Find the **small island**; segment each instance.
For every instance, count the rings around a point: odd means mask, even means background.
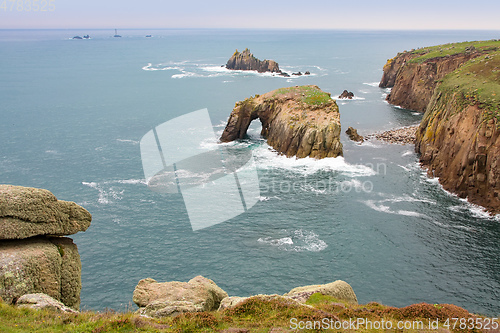
[[[278,63],[273,60],[264,60],[262,61],[258,59],[252,54],[247,47],[242,53],[237,50],[235,52],[227,62],[226,67],[227,69],[236,70],[252,70],[256,71],[260,73],[268,72],[277,73],[281,73]]]
[[[342,156],[343,152],[340,137],[341,130],[339,108],[329,93],[323,92],[319,87],[313,85],[309,86],[297,86],[275,90],[260,96],[256,96],[237,103],[230,116],[226,127],[220,139],[221,142],[228,142],[245,138],[250,122],[258,118],[262,124],[261,135],[267,139],[268,144],[280,153],[289,157],[294,156],[298,158],[310,157],[319,159],[327,157],[333,157]]]

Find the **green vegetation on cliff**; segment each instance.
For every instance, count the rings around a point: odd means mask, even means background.
[[[331,104],[333,103],[330,94],[322,91],[312,86],[297,86],[293,87],[289,87],[285,88],[277,89],[273,95],[273,97],[289,95],[293,95],[300,94],[302,95],[301,101],[308,105],[314,105]]]
[[[492,40],[488,41],[477,41],[469,42],[453,43],[422,48],[414,50],[410,53],[416,56],[409,61],[412,62],[421,63],[428,59],[450,56],[462,53],[471,52],[478,52],[485,53],[494,52],[500,50],[500,40]]]
[[[101,312],[63,313],[46,310],[20,309],[0,302],[0,332],[99,332],[239,332],[290,332],[290,328],[305,328],[315,322],[322,324],[327,322],[334,327],[332,323],[355,321],[360,318],[373,322],[390,322],[392,327],[396,328],[399,321],[412,325],[412,329],[405,329],[405,332],[423,332],[422,328],[429,328],[429,322],[438,319],[441,328],[448,318],[453,326],[453,318],[464,318],[468,323],[477,322],[487,323],[488,319],[473,315],[461,308],[447,304],[416,304],[402,308],[388,307],[375,302],[362,305],[355,305],[343,302],[328,296],[313,294],[307,303],[309,306],[299,305],[276,300],[263,301],[251,298],[233,308],[222,311],[187,313],[174,317],[155,319],[144,317],[131,312],[119,313],[113,311]],[[320,328],[299,330],[306,332],[352,332],[352,329],[328,329],[324,326]],[[449,327],[451,332],[481,332],[475,329],[461,329],[457,324],[455,328]],[[382,329],[369,329],[364,325],[360,325],[358,332],[386,332]]]
[[[445,77],[437,88],[439,92],[446,93],[460,93],[457,98],[462,110],[467,105],[475,105],[484,110],[485,120],[489,120],[495,117],[497,121],[497,126],[500,126],[500,51],[494,53],[485,55],[471,60],[456,70]]]

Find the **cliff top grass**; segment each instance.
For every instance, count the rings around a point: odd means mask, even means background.
[[[373,322],[390,322],[395,329],[400,321],[414,326],[404,332],[439,331],[437,330],[424,330],[429,327],[429,320],[434,321],[439,320],[439,326],[448,328],[453,332],[480,332],[480,330],[460,330],[459,324],[453,329],[453,318],[464,318],[469,323],[476,320],[485,324],[488,320],[481,316],[475,316],[463,309],[450,304],[430,304],[422,303],[399,308],[385,306],[378,303],[370,303],[363,305],[355,305],[339,301],[329,296],[313,294],[304,306],[278,300],[269,300],[249,299],[233,308],[220,311],[182,314],[176,317],[152,318],[143,317],[131,312],[119,313],[113,311],[99,312],[63,313],[45,310],[22,309],[0,302],[0,332],[35,332],[46,333],[69,332],[162,332],[205,332],[209,333],[222,332],[290,332],[292,327],[304,332],[353,332],[348,328],[334,329],[334,323],[348,322],[351,318],[355,321],[359,318]],[[386,332],[384,329],[370,329],[365,325],[360,325],[356,332]],[[332,326],[323,326],[319,329],[306,329],[314,323],[327,323]],[[445,324],[449,317],[450,328]]]
[[[290,97],[295,98],[299,97],[302,102],[308,105],[313,106],[321,105],[323,104],[328,105],[332,103],[331,94],[322,91],[319,87],[315,86],[295,86],[293,87],[281,88],[274,91],[273,93],[273,97],[279,97],[281,96],[286,97],[286,96]]]
[[[423,48],[411,51],[411,55],[412,54],[416,56],[409,61],[414,62],[421,63],[428,59],[435,58],[444,57],[467,52],[471,52],[471,50],[482,53],[487,53],[494,52],[500,50],[500,40],[491,40],[487,41],[478,41],[454,43],[440,45],[428,47]]]
[[[477,105],[490,115],[496,117],[499,125],[500,121],[500,51],[494,53],[488,54],[471,60],[456,70],[445,77],[438,89],[443,92],[447,91],[458,92],[462,92],[463,102],[472,105]]]

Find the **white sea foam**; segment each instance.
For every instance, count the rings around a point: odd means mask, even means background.
[[[124,191],[117,191],[111,187],[108,187],[106,190],[101,184],[94,182],[82,182],[82,184],[91,188],[95,189],[99,192],[98,195],[98,203],[103,204],[108,204],[112,203],[111,199],[120,200],[122,199],[122,196]]]
[[[414,152],[409,150],[405,151],[402,155],[403,157],[405,156],[409,156],[414,154]]]
[[[362,84],[367,85],[373,87],[379,87],[379,82],[372,82],[370,83],[364,83]]]
[[[355,96],[354,97],[350,99],[348,98],[334,98],[332,97],[333,100],[338,101],[336,100],[341,101],[355,101],[364,100],[367,98]]]
[[[337,171],[354,177],[359,176],[371,176],[377,174],[374,170],[368,166],[356,164],[350,164],[346,162],[343,157],[330,158],[326,158],[318,160],[310,157],[302,158],[288,157],[279,154],[265,143],[253,150],[253,154],[258,168],[266,170],[273,169],[282,169],[287,170],[304,175],[311,175],[321,170],[332,171]]]
[[[399,215],[416,217],[425,218],[429,218],[424,214],[422,214],[414,211],[402,210],[392,210],[391,207],[383,204],[384,201],[367,200],[365,201],[360,201],[366,205],[370,208],[376,211],[391,214],[395,214]]]
[[[116,139],[116,141],[126,143],[130,143],[135,145],[139,144],[139,141],[127,139]]]
[[[318,235],[313,232],[301,229],[290,231],[282,230],[283,236],[278,238],[272,237],[263,237],[256,240],[260,243],[275,247],[283,251],[303,252],[306,251],[315,252],[319,252],[327,248],[328,246],[324,241],[320,239]]]

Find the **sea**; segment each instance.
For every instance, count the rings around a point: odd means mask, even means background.
[[[391,90],[378,88],[384,64],[399,52],[437,44],[500,38],[500,31],[188,30],[119,30],[120,38],[114,36],[114,30],[0,30],[0,183],[48,189],[62,200],[74,201],[92,213],[93,222],[87,231],[70,236],[78,246],[82,264],[82,310],[135,310],[131,295],[140,279],[152,278],[158,281],[186,281],[200,274],[214,281],[231,296],[284,293],[295,287],[344,280],[352,286],[360,303],[376,302],[399,307],[421,302],[455,304],[475,313],[493,316],[500,315],[500,219],[442,189],[437,179],[428,177],[411,145],[394,145],[370,139],[361,144],[350,141],[343,132],[351,125],[362,135],[418,124],[423,114],[387,104],[385,97]],[[246,138],[225,146],[250,152],[258,178],[258,190],[245,211],[226,220],[194,231],[183,193],[159,193],[148,186],[141,154],[141,139],[157,126],[199,110],[207,110],[214,135],[206,144],[217,150],[217,141],[236,102],[276,89],[300,85],[316,85],[336,98],[345,89],[354,93],[353,100],[337,100],[341,116],[344,156],[320,160],[288,158],[277,154],[260,135],[261,125],[257,119],[251,125]],[[310,71],[310,75],[285,77],[264,73],[226,70],[223,66],[235,51],[249,48],[258,59],[273,59],[287,73]],[[223,215],[230,205],[221,204],[210,207],[209,215]],[[197,138],[197,127],[178,128],[186,137]],[[90,39],[71,39],[88,34]]]

